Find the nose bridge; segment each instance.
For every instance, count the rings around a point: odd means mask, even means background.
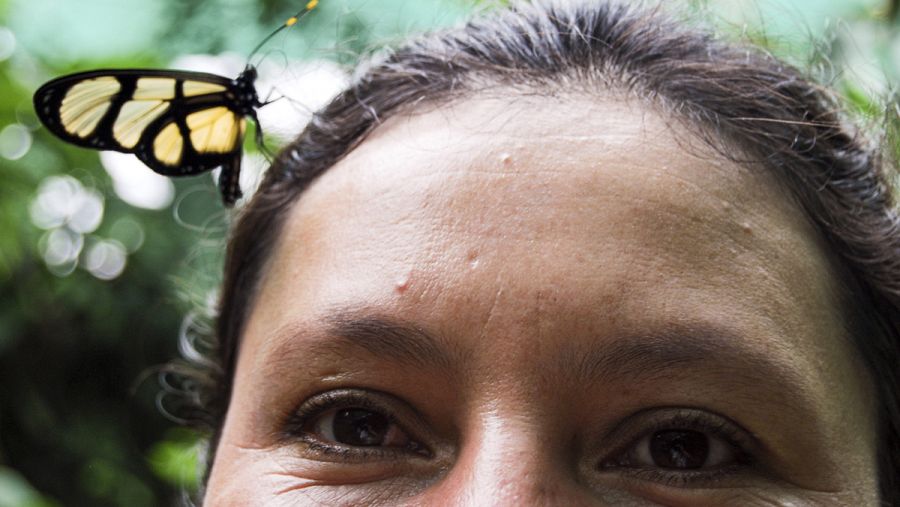
[[[523,419],[502,418],[495,415],[481,420],[477,437],[462,445],[458,458],[452,469],[435,491],[434,505],[497,506],[564,505],[569,506],[586,505],[590,503],[584,491],[579,487],[573,462],[566,458],[566,451],[535,429],[540,426]]]

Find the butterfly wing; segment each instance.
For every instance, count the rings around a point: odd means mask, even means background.
[[[256,96],[248,97],[238,81],[212,74],[192,72],[145,69],[96,70],[69,75],[48,82],[35,92],[34,103],[38,116],[51,132],[67,142],[89,148],[133,153],[156,172],[169,176],[191,175],[222,166],[222,178],[228,183],[220,183],[226,203],[232,203],[241,195],[236,183],[245,126],[245,115],[253,115]]]

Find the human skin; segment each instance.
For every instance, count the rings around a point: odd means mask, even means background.
[[[679,123],[632,99],[570,95],[541,97],[510,93],[469,99],[391,119],[310,186],[292,209],[263,278],[242,338],[231,401],[208,485],[206,505],[402,504],[429,505],[877,505],[873,389],[844,328],[837,273],[816,233],[787,195],[760,167],[739,167],[700,143]],[[665,468],[649,453],[650,434],[667,429],[694,431],[708,442],[709,454],[702,466],[689,470]],[[393,421],[380,446],[354,447],[331,440],[337,411],[353,407],[387,415]],[[338,404],[325,407],[309,398],[324,397]]]

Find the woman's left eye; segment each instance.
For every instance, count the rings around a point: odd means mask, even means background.
[[[664,429],[642,437],[626,457],[627,465],[674,470],[694,470],[706,468],[720,468],[736,461],[737,453],[733,445],[720,438],[708,435],[700,431],[675,429]]]
[[[755,439],[747,432],[723,417],[702,411],[690,409],[665,410],[636,415],[625,428],[645,428],[634,432],[627,429],[621,439],[628,444],[620,447],[613,457],[601,463],[601,470],[616,471],[641,479],[685,487],[704,483],[738,473],[754,462]]]
[[[358,407],[332,409],[320,415],[312,421],[312,432],[320,439],[326,442],[335,443],[353,447],[407,447],[411,441],[408,435],[386,415],[370,409]]]

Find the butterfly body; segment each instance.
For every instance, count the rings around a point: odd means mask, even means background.
[[[70,143],[98,150],[112,150],[134,154],[154,171],[169,176],[193,175],[221,166],[219,185],[225,204],[230,206],[242,195],[238,184],[246,117],[256,120],[256,109],[261,106],[254,84],[257,76],[255,68],[249,65],[236,79],[206,73],[149,69],[105,69],[67,75],[44,84],[34,95],[35,110],[43,123],[57,136]]]

